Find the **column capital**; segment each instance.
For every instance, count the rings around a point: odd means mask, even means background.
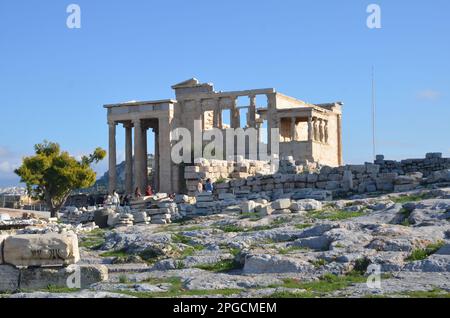
[[[124,128],[132,128],[132,122],[126,122],[122,124]]]
[[[115,127],[117,124],[118,123],[112,120],[108,120],[108,125],[111,127]]]
[[[133,119],[132,122],[135,127],[138,126],[142,126],[141,119],[137,118],[139,119]]]

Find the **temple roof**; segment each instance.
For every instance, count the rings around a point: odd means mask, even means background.
[[[195,78],[192,78],[185,81],[179,83],[172,86],[172,89],[180,88],[193,87],[197,86],[201,83]]]

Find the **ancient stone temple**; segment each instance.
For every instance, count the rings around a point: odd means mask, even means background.
[[[120,103],[106,105],[109,128],[109,191],[115,190],[117,177],[116,168],[116,130],[119,123],[125,130],[126,176],[125,188],[127,193],[133,193],[134,188],[140,188],[142,192],[147,184],[147,131],[153,129],[155,140],[155,167],[153,184],[158,192],[178,192],[182,189],[183,175],[182,168],[171,161],[171,148],[173,144],[171,137],[171,130],[183,127],[194,133],[194,130],[206,131],[212,128],[254,128],[258,130],[264,127],[269,133],[272,128],[279,128],[279,157],[291,156],[296,160],[306,160],[330,166],[339,166],[343,164],[342,155],[342,103],[310,104],[277,92],[273,88],[226,92],[216,91],[211,83],[201,83],[194,78],[172,86],[176,99]],[[271,144],[271,134],[259,141]]]

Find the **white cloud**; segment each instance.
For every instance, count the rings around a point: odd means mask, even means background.
[[[7,148],[0,146],[0,158],[4,158],[10,156],[11,154],[9,150]]]
[[[2,173],[9,174],[13,173],[14,169],[18,168],[17,167],[17,164],[12,163],[7,161],[2,161],[4,162],[0,162],[0,172]]]
[[[434,101],[438,100],[441,96],[441,93],[438,91],[430,89],[426,89],[419,92],[418,91],[417,98],[421,100]]]

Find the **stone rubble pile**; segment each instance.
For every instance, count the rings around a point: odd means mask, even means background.
[[[46,289],[49,285],[63,288],[67,287],[72,288],[85,288],[94,283],[108,279],[108,271],[106,267],[102,265],[85,265],[81,266],[75,265],[80,259],[77,234],[71,232],[64,233],[30,234],[6,235],[0,234],[0,293],[10,292],[14,292],[20,289]],[[72,282],[73,286],[69,283]]]
[[[133,226],[134,222],[134,219],[133,214],[125,213],[119,213],[116,224],[115,225],[116,227],[120,227],[124,226],[126,227]]]
[[[36,234],[59,233],[69,232],[71,231],[77,234],[82,233],[86,233],[98,228],[94,222],[78,223],[71,223],[57,222],[57,219],[45,219],[39,218],[33,213],[23,213],[22,218],[12,218],[7,214],[1,214],[0,226],[0,230],[9,230],[14,231],[18,234]]]
[[[65,207],[62,211],[61,221],[65,222],[63,223],[68,223],[75,224],[93,222],[94,220],[94,213],[96,209],[95,207],[82,208],[78,209],[77,207],[72,207],[68,206],[70,207]]]
[[[220,212],[220,205],[215,199],[213,194],[209,192],[203,192],[201,193],[197,193],[196,198],[196,202],[192,209],[190,211],[189,210],[187,215],[190,216],[208,215],[218,213]]]
[[[153,196],[136,199],[131,202],[131,207],[127,207],[109,208],[107,213],[108,215],[108,219],[107,226],[112,227],[131,226],[135,224],[170,224],[174,220],[182,218],[182,214],[180,214],[177,203],[175,203],[166,193],[158,193]],[[180,203],[180,205],[183,204],[187,205],[187,203]],[[185,198],[187,202],[189,198]],[[183,209],[187,208],[183,205]]]
[[[198,160],[194,166],[189,166],[185,167],[184,177],[186,180],[186,184],[189,196],[194,196],[198,189],[198,185],[199,181],[208,179],[209,178],[214,182],[218,180],[246,178],[258,174],[270,174],[272,170],[271,166],[266,161],[248,160],[240,158],[236,162],[221,160],[207,160],[202,158]]]

